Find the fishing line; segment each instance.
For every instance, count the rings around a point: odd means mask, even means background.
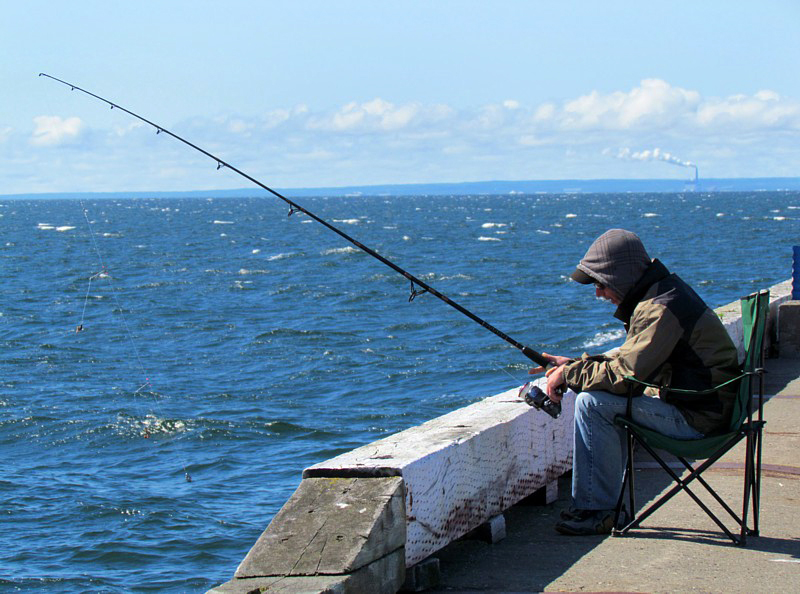
[[[264,189],[289,205],[288,217],[297,212],[303,213],[403,276],[410,282],[409,303],[424,293],[430,293],[519,350],[527,357],[542,367],[546,367],[551,364],[543,355],[517,341],[435,289],[426,283],[344,232],[303,207],[218,157],[161,126],[123,107],[89,91],[45,73],[39,73],[39,77],[44,76],[69,87],[73,91],[77,90],[106,104],[112,109],[118,109],[155,128],[157,134],[164,133],[187,145],[216,162],[218,170],[225,167]]]
[[[91,238],[91,242],[102,270],[90,277],[80,322],[76,329],[76,333],[84,331],[84,323],[86,308],[89,296],[92,280],[96,278],[104,278],[111,285],[110,292],[123,327],[126,338],[133,352],[135,360],[143,381],[132,394],[135,404],[138,396],[148,391],[152,397],[153,405],[156,410],[156,418],[166,418],[159,404],[148,373],[146,369],[138,347],[126,318],[124,310],[113,286],[113,276],[109,274],[93,230],[93,226],[88,214],[88,210],[81,198],[80,204]],[[179,456],[186,482],[192,482],[192,478],[187,469],[187,463],[185,458],[177,449],[175,453]],[[145,421],[144,426],[143,438],[151,437],[149,425]]]

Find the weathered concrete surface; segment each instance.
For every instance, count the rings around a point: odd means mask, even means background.
[[[410,567],[553,481],[571,468],[574,392],[565,394],[562,414],[557,420],[526,405],[518,398],[518,387],[305,469],[303,477],[372,476],[402,476],[406,489],[406,566]]]
[[[403,481],[399,478],[348,479],[318,478],[303,480],[296,491],[274,518],[244,559],[235,573],[236,578],[245,578],[267,576],[311,576],[321,574],[349,574],[404,547],[406,538],[405,525]]]
[[[325,594],[376,594],[396,592],[403,583],[406,573],[403,548],[398,550],[350,574],[344,575],[329,575],[309,576],[236,578],[208,591],[212,594],[259,594],[263,592],[278,594],[320,593]]]
[[[778,311],[778,325],[779,347],[780,357],[787,357],[796,358],[800,357],[800,301],[787,301],[781,304]]]
[[[624,538],[559,536],[553,529],[560,511],[569,505],[568,476],[562,479],[561,497],[555,505],[542,507],[515,506],[506,511],[507,538],[494,546],[476,541],[457,541],[438,553],[442,579],[435,591],[460,592],[552,592],[556,591],[623,592],[724,592],[738,593],[796,591],[800,582],[800,359],[769,359],[765,394],[776,394],[765,403],[766,432],[764,440],[760,537],[748,537],[747,548],[736,547],[685,494],[680,494],[645,522],[645,527]],[[712,471],[706,478],[729,501],[742,501],[742,447],[724,457],[721,469]],[[637,503],[642,509],[672,485],[662,471],[648,465],[637,473]]]

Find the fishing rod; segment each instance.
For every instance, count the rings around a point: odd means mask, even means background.
[[[430,293],[516,348],[532,361],[545,368],[551,365],[550,361],[540,353],[529,347],[524,345],[438,291],[423,281],[305,208],[237,168],[209,152],[163,127],[123,107],[87,90],[43,72],[38,75],[49,78],[71,88],[72,91],[79,91],[109,105],[111,109],[118,109],[155,128],[157,134],[164,133],[187,145],[210,158],[217,163],[217,170],[225,167],[238,174],[288,204],[290,208],[288,217],[299,211],[321,224],[347,241],[378,260],[410,281],[411,285],[409,302],[422,293]]]

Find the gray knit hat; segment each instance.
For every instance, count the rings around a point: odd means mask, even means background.
[[[623,298],[641,277],[650,264],[651,260],[638,236],[631,232],[620,229],[611,229],[595,240],[570,277],[581,284],[599,283],[610,288]]]

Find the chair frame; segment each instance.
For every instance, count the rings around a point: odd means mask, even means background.
[[[685,390],[679,392],[699,394],[712,392],[733,381],[740,381],[750,375],[758,378],[758,401],[757,414],[754,419],[753,393],[754,388],[752,379],[739,387],[739,391],[746,390],[746,413],[740,426],[725,433],[730,437],[719,445],[714,453],[697,466],[693,466],[685,456],[673,453],[689,473],[686,478],[681,478],[645,439],[631,420],[631,404],[634,388],[629,391],[627,415],[618,415],[616,422],[625,428],[628,458],[616,507],[613,536],[625,536],[680,491],[685,491],[715,523],[736,545],[746,546],[747,536],[759,536],[759,521],[763,428],[765,424],[763,417],[763,340],[769,308],[769,291],[761,291],[741,298],[743,311],[747,300],[755,299],[755,316],[745,352],[745,369],[741,375],[710,390],[696,392]],[[745,440],[745,468],[741,518],[700,475],[712,466],[742,440]],[[640,445],[652,456],[676,484],[649,507],[635,516],[634,444]],[[738,534],[728,528],[716,515],[688,486],[695,481],[703,486],[706,490],[735,521]],[[634,519],[620,527],[620,519],[623,515],[626,488],[628,492],[629,513]],[[633,377],[625,377],[632,383],[654,387]],[[748,513],[752,503],[752,527],[748,527]],[[689,445],[690,450],[692,440],[684,440],[681,445]],[[739,393],[737,399],[745,397]]]

